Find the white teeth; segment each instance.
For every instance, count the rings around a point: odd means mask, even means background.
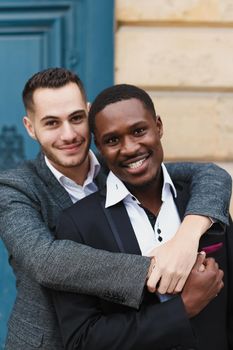
[[[128,167],[132,169],[134,169],[140,167],[142,165],[146,158],[143,159],[133,163],[128,164]]]

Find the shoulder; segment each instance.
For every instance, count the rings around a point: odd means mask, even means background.
[[[16,168],[3,171],[0,171],[0,191],[3,192],[15,192],[15,191],[24,193],[30,196],[37,192],[44,187],[46,188],[46,176],[42,176],[39,171],[38,158],[34,160],[26,161]]]
[[[37,169],[39,161],[38,159],[33,159],[35,160],[30,160],[22,162],[20,165],[15,168],[11,169],[5,170],[0,171],[0,180],[5,179],[20,179],[28,176],[28,175],[32,176],[37,174]]]

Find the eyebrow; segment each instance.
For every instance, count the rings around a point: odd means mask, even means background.
[[[106,138],[104,137],[108,137],[115,136],[115,135],[119,133],[118,132],[117,130],[113,130],[111,131],[110,129],[109,133],[107,130],[101,137]],[[137,122],[136,122],[128,128],[130,128],[132,130],[138,127],[142,127],[140,126],[144,125],[145,122],[143,121],[139,121]],[[97,127],[96,129],[98,129]]]
[[[85,114],[85,115],[87,114],[85,109],[79,109],[81,110],[77,110],[68,115],[68,117],[73,117],[74,115],[81,114]],[[60,116],[47,115],[45,116],[42,118],[41,117],[41,121],[46,121],[48,119],[58,119],[59,117]]]

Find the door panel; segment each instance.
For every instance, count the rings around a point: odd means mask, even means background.
[[[55,12],[42,8],[33,7],[27,8],[23,12],[24,6],[17,4],[9,9],[1,8],[2,12],[0,22],[0,67],[6,67],[1,70],[0,89],[1,93],[0,106],[0,143],[1,147],[0,162],[0,169],[14,167],[23,160],[33,158],[38,151],[38,145],[31,139],[27,135],[22,123],[22,117],[24,114],[24,110],[21,97],[21,92],[26,81],[33,73],[49,66],[58,66],[62,65],[64,57],[64,53],[62,49],[62,22],[62,13],[56,10]],[[15,296],[15,281],[12,271],[8,264],[6,251],[1,241],[0,250],[1,263],[2,271],[0,281],[0,348],[3,346],[6,330],[7,321]]]
[[[5,67],[5,69],[1,69],[0,89],[2,96],[0,104],[0,111],[1,115],[0,124],[0,130],[3,134],[13,127],[23,137],[24,157],[28,159],[34,157],[38,151],[38,147],[36,143],[27,136],[21,121],[24,114],[24,110],[21,98],[21,93],[25,82],[33,73],[50,66],[65,66],[74,69],[76,64],[75,60],[69,57],[74,47],[73,33],[75,29],[73,17],[75,7],[72,1],[65,2],[53,1],[53,4],[47,1],[41,6],[36,3],[30,2],[30,5],[25,5],[25,2],[11,3],[11,5],[6,7],[0,3],[0,67]],[[2,151],[0,168],[4,168],[4,151]],[[12,163],[13,166],[17,165]]]

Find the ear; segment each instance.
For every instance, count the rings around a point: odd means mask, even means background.
[[[32,121],[31,118],[27,117],[29,116],[24,116],[23,118],[23,122],[26,129],[30,137],[34,139],[35,140],[37,140],[35,133],[34,126]]]
[[[157,115],[156,118],[156,125],[159,135],[160,139],[162,138],[163,134],[163,124],[161,119],[159,115]]]

